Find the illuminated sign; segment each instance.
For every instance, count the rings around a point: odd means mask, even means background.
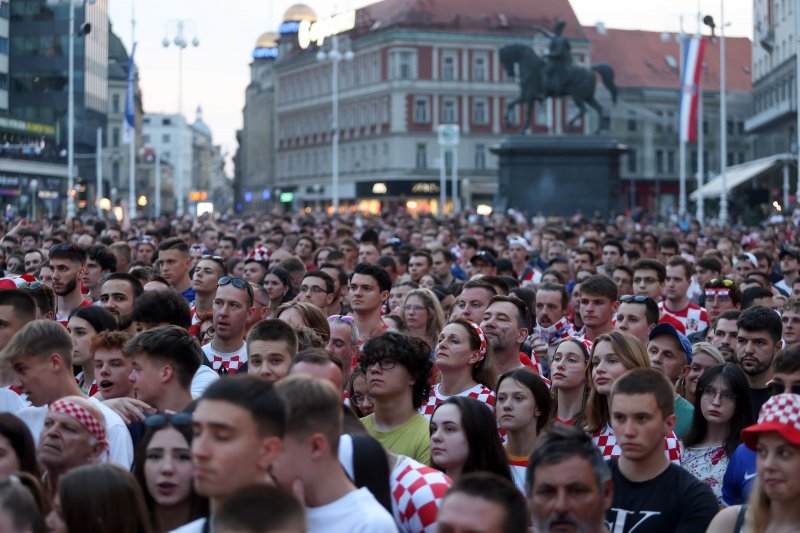
[[[386,194],[388,190],[386,184],[381,182],[377,183],[375,183],[372,188],[372,192],[375,194]]]
[[[274,47],[261,47],[253,50],[252,55],[253,59],[278,58],[278,48]]]
[[[411,192],[414,194],[427,194],[438,193],[440,190],[440,186],[437,184],[429,182],[420,182],[418,183],[414,183],[411,188]]]
[[[294,193],[292,192],[282,192],[279,197],[280,202],[284,203],[288,203],[293,201],[294,199]]]
[[[283,35],[286,34],[293,34],[298,32],[300,24],[300,22],[294,21],[286,21],[281,24],[279,28],[279,33]]]
[[[192,191],[189,195],[189,200],[192,201],[204,201],[206,200],[208,196],[207,192],[201,191]]]
[[[298,34],[298,44],[303,49],[307,49],[313,42],[322,47],[325,38],[351,30],[355,27],[356,17],[356,12],[352,10],[332,17],[315,22],[304,20],[299,23]]]

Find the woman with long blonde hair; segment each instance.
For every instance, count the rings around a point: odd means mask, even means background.
[[[552,389],[555,393],[553,410],[554,422],[567,425],[573,425],[580,416],[588,391],[587,374],[586,370],[591,360],[591,342],[578,337],[569,337],[560,341],[552,358],[551,371]]]
[[[400,316],[406,325],[406,333],[412,336],[420,338],[427,342],[432,349],[436,346],[439,335],[444,325],[444,315],[438,299],[432,290],[421,288],[410,290],[406,296],[400,308]]]

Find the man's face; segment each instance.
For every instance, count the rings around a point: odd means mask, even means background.
[[[445,497],[442,501],[437,517],[437,530],[441,533],[500,533],[505,531],[504,524],[506,513],[503,507],[498,503],[482,498],[466,494],[462,492],[456,492]]]
[[[755,271],[756,267],[748,260],[738,260],[735,264],[735,270],[737,274],[743,278],[746,278],[751,272]]]
[[[565,532],[602,531],[605,511],[612,505],[613,489],[610,479],[603,487],[599,486],[590,462],[578,454],[554,464],[542,464],[536,467],[528,501],[535,532]]]
[[[295,247],[295,254],[299,257],[305,261],[309,261],[313,255],[314,247],[313,249],[314,243],[309,239],[304,239],[299,239]]]
[[[793,392],[796,388],[800,387],[800,372],[787,373],[783,372],[778,372],[776,371],[773,376],[771,382],[783,385],[785,393]]]
[[[351,333],[352,329],[348,324],[342,323],[335,323],[331,325],[331,332],[329,341],[326,347],[326,351],[336,358],[341,361],[345,376],[345,382],[349,381],[354,359],[356,356],[358,347],[351,342]]]
[[[262,284],[267,271],[263,265],[255,261],[248,261],[243,268],[243,279],[251,283]]]
[[[95,351],[94,358],[95,376],[101,393],[104,399],[110,399],[124,397],[133,397],[133,385],[129,378],[133,369],[131,359],[124,357],[120,350],[104,348],[100,348]]]
[[[280,437],[260,435],[253,416],[244,408],[222,400],[201,400],[193,415],[194,437],[192,444],[192,454],[195,467],[195,489],[201,495],[216,499],[224,499],[243,486],[265,482],[264,478],[281,447]]]
[[[608,298],[604,296],[594,295],[581,293],[580,298],[580,311],[584,324],[592,328],[602,327],[610,322],[616,311],[617,306],[617,302],[613,302]]]
[[[718,319],[713,334],[709,340],[711,344],[718,348],[727,362],[737,362],[737,357],[736,353],[737,347],[738,328],[735,319]]]
[[[162,275],[170,284],[175,285],[183,281],[187,275],[192,263],[191,257],[188,254],[184,255],[180,250],[174,249],[164,250],[159,252],[158,265]]]
[[[196,268],[192,280],[192,286],[195,292],[208,295],[216,292],[217,284],[221,276],[220,265],[209,259],[199,261]]]
[[[775,343],[770,336],[768,331],[764,330],[756,331],[749,331],[739,328],[737,336],[736,345],[737,360],[743,371],[749,376],[758,376],[768,371],[770,367],[775,354],[782,348],[782,341]]]
[[[37,241],[35,237],[28,235],[22,237],[20,244],[22,248],[26,252],[35,248],[36,248]]]
[[[476,287],[463,289],[456,302],[453,319],[462,316],[473,322],[477,323],[483,320],[484,313],[493,294],[484,288]]]
[[[621,295],[633,294],[632,278],[630,274],[626,271],[621,269],[617,269],[613,271],[612,279],[618,287],[618,294]]]
[[[151,244],[147,243],[141,243],[136,246],[135,253],[135,260],[137,261],[144,262],[148,264],[152,264],[152,257],[155,252],[155,248]]]
[[[783,327],[783,338],[789,346],[800,343],[800,311],[793,309],[784,311],[781,318]]]
[[[281,340],[271,341],[256,340],[249,342],[247,347],[248,353],[248,374],[258,376],[270,382],[275,383],[287,375],[292,356],[287,343]]]
[[[496,275],[496,267],[492,265],[488,262],[482,259],[476,260],[470,262],[471,269],[470,272],[470,276],[478,274],[487,275]]]
[[[363,274],[354,274],[351,279],[350,284],[349,298],[351,307],[354,311],[363,313],[379,309],[382,304],[388,297],[388,291],[381,291],[377,281],[371,276]]]
[[[634,294],[647,296],[657,302],[660,301],[662,293],[664,288],[664,284],[660,282],[656,271],[648,269],[639,269],[634,272],[633,285]]]
[[[800,264],[797,259],[790,255],[786,254],[780,260],[781,271],[784,276],[794,274],[796,274],[798,270]]]
[[[124,280],[114,279],[104,282],[101,291],[100,302],[101,306],[111,313],[117,320],[118,326],[120,330],[126,330],[133,323],[134,297],[134,292],[130,283]]]
[[[712,279],[719,276],[721,273],[708,269],[704,268],[700,266],[695,266],[695,277],[698,284],[703,287]]]
[[[162,391],[162,376],[164,369],[163,365],[155,358],[149,356],[145,353],[136,353],[130,358],[131,370],[128,378],[131,382],[134,397],[152,405],[157,402],[161,395]]]
[[[78,289],[78,281],[83,275],[84,268],[78,262],[65,259],[52,259],[50,261],[53,271],[53,289],[56,294],[60,296],[65,296]]]
[[[38,269],[42,262],[42,255],[37,251],[33,251],[25,254],[24,259],[25,273],[33,273]]]
[[[651,458],[656,453],[662,453],[665,437],[670,434],[675,424],[676,419],[674,414],[665,419],[658,408],[654,394],[613,394],[611,398],[611,425],[624,458],[633,462],[645,461]]]
[[[14,313],[14,308],[10,305],[0,305],[0,350],[4,348],[10,341],[14,334],[22,328],[25,324],[18,315]]]
[[[589,254],[579,253],[575,255],[573,265],[576,272],[581,268],[590,268],[593,266],[591,258]]]
[[[666,265],[670,257],[672,257],[678,254],[678,250],[673,247],[660,247],[658,250],[658,256],[657,258],[661,263]]]
[[[47,404],[56,398],[52,398],[57,369],[52,361],[52,357],[42,360],[36,357],[29,357],[21,356],[12,361],[11,365],[14,373],[14,386],[20,389],[23,394],[27,394],[27,398],[33,406],[39,406]]]
[[[450,267],[451,267],[450,263],[445,260],[444,254],[440,252],[432,254],[433,263],[433,267],[432,269],[434,274],[441,278],[448,278],[451,274]]]
[[[370,243],[364,243],[359,246],[358,257],[358,263],[368,263],[373,264],[377,262],[380,256],[378,251],[375,245]]]
[[[407,368],[403,365],[398,363],[395,358],[393,368],[388,369],[384,369],[376,362],[366,367],[365,373],[368,390],[368,394],[374,398],[383,398],[398,397],[411,394],[413,384],[414,380]]]
[[[668,300],[678,301],[685,298],[691,282],[690,278],[687,277],[684,267],[680,265],[674,266],[666,266],[666,276],[665,293]]]
[[[562,295],[557,291],[538,290],[536,294],[536,315],[538,324],[543,327],[550,327],[564,316],[565,310],[563,306]]]
[[[430,269],[428,265],[427,258],[423,256],[412,256],[409,260],[408,271],[411,277],[412,281],[419,282],[420,278],[429,272]]]
[[[220,240],[219,244],[217,249],[219,254],[223,259],[227,259],[235,254],[235,249],[232,241],[228,240]]]
[[[495,302],[486,309],[483,315],[483,319],[480,325],[492,347],[494,352],[501,352],[514,350],[518,351],[519,347],[527,336],[529,330],[518,323],[518,308],[510,302]]]
[[[654,326],[654,324],[648,324],[646,316],[646,305],[633,302],[625,302],[620,304],[616,313],[616,329],[626,332],[636,337],[641,341],[643,345],[647,345],[649,332]]]
[[[316,276],[308,276],[303,279],[300,287],[299,300],[310,303],[321,310],[325,310],[327,306],[333,300],[334,294],[332,293],[328,294],[325,280]]]
[[[219,245],[219,238],[217,232],[213,231],[208,231],[203,234],[203,244],[210,254],[214,254],[216,252]]]
[[[218,287],[213,303],[213,320],[215,331],[215,337],[225,341],[236,339],[242,339],[247,322],[256,311],[251,305],[248,291],[244,288],[240,289],[230,283]]]
[[[509,258],[513,265],[521,266],[524,267],[528,260],[528,252],[525,247],[519,244],[511,244],[508,249],[509,251]]]
[[[602,250],[603,264],[609,266],[616,266],[622,262],[622,257],[619,249],[615,246],[609,245],[605,245]]]
[[[662,373],[669,379],[671,383],[675,383],[679,378],[683,377],[688,369],[688,357],[677,338],[672,335],[667,334],[663,335],[659,335],[650,340],[647,345],[647,351],[652,368]]]
[[[709,318],[712,321],[718,318],[720,314],[727,310],[736,308],[732,298],[732,289],[726,288],[713,288],[709,289],[704,289],[705,301],[705,306],[707,310]]]
[[[97,445],[92,445],[92,435],[77,419],[67,414],[56,412],[48,412],[45,418],[43,429],[39,441],[37,456],[40,462],[49,470],[59,470],[72,468],[93,462],[97,455]]]
[[[102,277],[106,273],[96,261],[90,258],[87,261],[83,277],[83,284],[86,289],[92,290],[101,283]]]

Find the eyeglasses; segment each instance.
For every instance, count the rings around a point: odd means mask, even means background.
[[[335,321],[343,322],[349,324],[353,323],[354,322],[354,318],[350,316],[346,315],[332,315],[328,317],[328,321],[330,322]]]
[[[619,297],[619,301],[623,303],[628,303],[632,302],[637,303],[647,303],[653,300],[647,296],[641,295],[634,295],[626,294],[628,295],[623,295]]]
[[[362,370],[366,372],[366,370],[377,364],[382,371],[386,371],[391,370],[396,366],[398,360],[386,358],[378,359],[369,359],[363,358],[360,362],[360,366]]]
[[[721,279],[713,278],[706,284],[706,288],[725,287],[729,288],[734,287],[735,284],[733,280],[727,279]]]
[[[726,299],[730,297],[730,289],[705,289],[704,292],[705,298],[712,300],[715,298],[720,299]]]
[[[207,338],[211,338],[213,339],[215,335],[215,328],[212,326],[201,332],[200,336],[200,340],[201,342]]]
[[[160,429],[166,426],[168,423],[174,426],[190,426],[192,423],[192,415],[189,413],[177,413],[173,414],[158,413],[147,416],[144,422],[145,426],[151,428]]]
[[[786,392],[790,392],[794,394],[800,394],[800,383],[793,383],[788,391],[786,390],[786,386],[783,382],[770,381],[767,385],[767,390],[770,396],[774,396]]]
[[[355,394],[353,398],[354,403],[359,406],[363,405],[365,403],[370,403],[370,404],[374,403],[374,402],[373,398],[369,395]]]
[[[317,286],[313,286],[301,285],[299,290],[301,294],[302,293],[312,292],[314,294],[318,294],[327,293],[327,291],[321,287]]]
[[[426,310],[426,306],[416,305],[406,305],[402,308],[405,313],[414,312],[421,312]]]
[[[250,305],[252,306],[254,299],[254,293],[252,288],[248,282],[240,278],[229,276],[225,276],[220,278],[217,285],[218,287],[223,286],[228,284],[232,284],[236,288],[241,289],[245,289],[248,293]]]
[[[702,396],[708,400],[712,400],[716,398],[719,393],[719,395],[721,400],[724,401],[732,402],[736,400],[736,395],[729,390],[720,390],[712,386],[708,386],[702,390]]]

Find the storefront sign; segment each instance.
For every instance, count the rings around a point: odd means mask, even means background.
[[[381,198],[385,197],[394,198],[400,197],[417,198],[435,198],[439,196],[440,192],[440,184],[435,181],[397,180],[396,181],[376,182],[364,182],[356,183],[356,196],[363,198]],[[450,195],[451,183],[448,180],[446,191]]]
[[[298,44],[303,49],[307,49],[313,42],[322,47],[325,38],[351,30],[355,27],[356,17],[355,9],[332,17],[315,22],[304,20],[300,22],[298,30]]]

